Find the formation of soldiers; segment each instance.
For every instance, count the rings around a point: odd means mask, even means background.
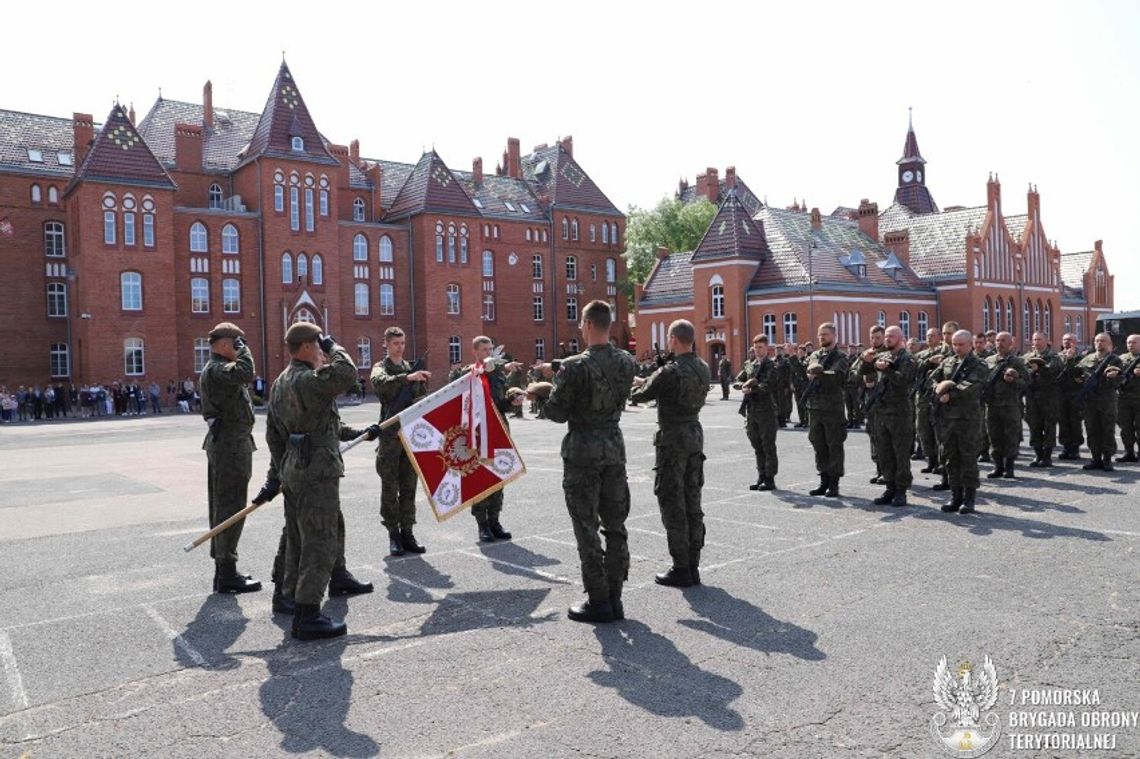
[[[839,347],[833,323],[818,326],[817,344],[771,346],[765,334],[753,338],[748,361],[734,379],[745,397],[740,409],[757,462],[756,491],[776,490],[778,429],[788,424],[794,404],[813,449],[820,482],[809,495],[839,498],[847,431],[866,422],[876,474],[872,481],[886,486],[874,504],[904,507],[913,482],[911,460],[922,460],[942,478],[933,488],[951,491],[943,512],[974,512],[981,457],[994,461],[990,478],[1012,478],[1024,424],[1027,419],[1035,467],[1050,467],[1059,425],[1063,459],[1080,459],[1082,420],[1092,458],[1084,469],[1111,471],[1118,422],[1126,452],[1117,462],[1137,462],[1140,433],[1140,334],[1128,337],[1126,356],[1114,355],[1109,335],[1097,335],[1093,352],[1081,353],[1070,334],[1055,354],[1042,333],[1033,335],[1033,351],[1017,356],[1010,334],[975,335],[948,321],[941,330],[928,330],[926,343],[906,339],[898,326],[871,328],[870,347]],[[646,368],[610,340],[612,312],[605,300],[584,307],[580,327],[586,350],[548,363],[536,362],[526,374],[518,361],[492,360],[493,341],[481,335],[472,342],[472,365],[454,368],[452,379],[478,365],[486,368],[493,401],[502,416],[519,413],[526,398],[538,404],[539,417],[568,425],[561,448],[565,502],[577,542],[586,601],[567,610],[571,620],[596,623],[625,619],[621,591],[630,571],[625,522],[630,510],[624,439],[618,422],[627,402],[656,402],[655,487],[672,566],[654,577],[658,584],[679,588],[700,584],[699,566],[705,531],[701,501],[705,441],[699,415],[711,384],[710,367],[695,353],[693,324],[677,319],[668,328],[667,345]],[[398,327],[384,334],[387,356],[372,368],[370,381],[381,402],[381,422],[359,431],[341,423],[335,399],[356,384],[357,369],[347,351],[313,324],[297,323],[284,336],[292,360],[269,390],[266,439],[272,459],[266,482],[252,502],[260,505],[284,493],[285,521],[273,570],[273,612],[293,615],[292,635],[302,641],[344,635],[347,626],[320,613],[323,596],[371,593],[374,587],[353,577],[345,565],[345,526],[339,503],[339,483],[344,471],[339,442],[360,438],[377,441],[376,468],[381,480],[381,515],[393,556],[427,551],[414,535],[417,476],[392,424],[380,426],[426,394],[431,372],[404,359],[405,335]],[[210,428],[206,440],[210,523],[215,526],[244,507],[251,470],[254,413],[247,388],[254,375],[253,358],[238,326],[222,322],[210,332],[211,358],[201,374],[202,409]],[[214,590],[225,594],[260,591],[261,584],[236,569],[241,522],[213,537]],[[472,507],[480,542],[512,539],[501,523],[503,492],[500,488]],[[731,362],[718,362],[723,398],[727,399]]]

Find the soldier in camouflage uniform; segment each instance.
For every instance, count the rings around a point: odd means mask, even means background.
[[[778,472],[778,458],[776,442],[778,426],[776,392],[775,384],[778,380],[774,362],[768,356],[769,347],[766,335],[760,334],[753,337],[752,344],[754,358],[746,364],[735,379],[744,393],[743,411],[746,433],[755,453],[758,476],[757,482],[750,486],[750,490],[775,490],[774,478]]]
[[[874,377],[874,383],[868,392],[867,413],[868,427],[877,456],[877,463],[887,490],[873,502],[877,505],[907,506],[906,493],[913,481],[910,462],[914,433],[914,413],[911,393],[917,370],[917,363],[913,355],[907,351],[903,334],[899,327],[891,326],[882,333],[872,335],[872,354],[869,360],[866,352],[857,363],[857,369],[863,377]],[[882,344],[875,349],[876,337]]]
[[[795,428],[808,428],[807,412],[803,402],[803,395],[808,383],[806,372],[806,360],[811,344],[807,343],[798,347],[789,344],[789,364],[791,372],[793,395],[798,418]]]
[[[875,406],[867,406],[870,393],[876,382],[876,375],[874,368],[876,357],[884,348],[885,328],[877,324],[871,327],[869,334],[870,347],[858,355],[851,363],[849,371],[849,385],[862,388],[863,402],[863,414],[866,421],[866,428],[870,441],[871,458],[875,466],[875,475],[869,479],[871,484],[882,484],[886,482],[882,474],[877,449],[878,436],[875,431]]]
[[[1082,385],[1081,373],[1077,365],[1085,355],[1079,348],[1076,336],[1066,333],[1062,338],[1062,350],[1059,355],[1063,364],[1058,374],[1057,382],[1060,399],[1058,441],[1062,448],[1062,453],[1057,457],[1062,460],[1081,460],[1080,448],[1084,441],[1081,411],[1076,402]]]
[[[973,338],[973,342],[974,354],[980,359],[985,361],[996,353],[996,332],[995,335],[995,342],[992,348],[985,333],[976,333]],[[988,463],[992,461],[990,454],[991,445],[988,427],[983,423],[982,432],[982,447],[979,453],[979,462],[984,463]],[[983,398],[983,406],[985,401]]]
[[[400,556],[407,552],[422,554],[427,549],[418,543],[413,531],[415,521],[415,497],[418,478],[414,467],[398,437],[398,425],[392,425],[381,433],[376,455],[376,470],[381,479],[381,511],[382,523],[389,532],[391,556]],[[405,334],[399,327],[388,327],[384,336],[387,356],[373,366],[370,377],[371,384],[382,405],[382,418],[386,419],[398,413],[426,394],[431,372],[421,369],[413,372],[413,366],[403,359],[405,348]]]
[[[470,372],[476,366],[484,366],[493,402],[503,419],[504,428],[510,429],[506,418],[513,410],[520,409],[525,399],[525,393],[512,387],[508,390],[509,377],[522,369],[522,363],[498,361],[492,358],[494,347],[493,341],[490,337],[479,335],[472,340],[472,353],[473,363],[452,371],[449,376],[449,383]],[[471,511],[477,523],[479,541],[489,543],[498,540],[510,540],[513,535],[502,527],[500,520],[504,497],[501,487],[472,505]]]
[[[848,366],[847,359],[836,344],[836,329],[833,323],[822,323],[818,329],[817,336],[821,347],[809,356],[807,363],[808,387],[805,391],[809,420],[809,438],[814,450],[816,467],[820,477],[820,485],[808,493],[814,496],[839,497],[839,481],[844,473],[844,443],[847,433],[844,391],[847,381]]]
[[[568,422],[568,430],[562,441],[561,452],[564,464],[563,488],[576,539],[587,601],[570,609],[567,616],[574,621],[605,622],[625,618],[620,594],[629,569],[626,521],[630,506],[624,441],[619,423],[637,367],[633,358],[607,342],[613,313],[607,302],[594,300],[585,307],[580,328],[588,349],[562,362],[545,408],[547,418],[557,423]],[[605,549],[599,536],[599,526],[605,538]]]
[[[987,382],[982,394],[982,400],[985,407],[985,420],[994,468],[986,477],[992,479],[1003,477],[1009,479],[1014,478],[1014,468],[1022,433],[1022,418],[1021,395],[1029,383],[1029,373],[1023,361],[1013,350],[1013,336],[1007,332],[999,332],[996,337],[997,352],[983,359],[989,372]],[[975,355],[981,357],[976,349]]]
[[[1121,373],[1118,394],[1118,410],[1117,419],[1121,432],[1121,441],[1126,453],[1115,461],[1122,463],[1135,463],[1139,461],[1138,450],[1140,446],[1140,362],[1140,334],[1133,334],[1128,336],[1126,344],[1128,352],[1120,357],[1126,369]]]
[[[847,417],[847,429],[859,429],[864,422],[863,409],[864,388],[856,375],[851,375],[850,368],[856,364],[865,348],[861,343],[856,345],[849,345],[847,350],[848,372],[847,382],[844,388],[844,398]]]
[[[1057,378],[1064,364],[1061,358],[1051,350],[1046,337],[1042,332],[1035,332],[1032,337],[1034,349],[1023,357],[1029,373],[1029,383],[1026,393],[1026,411],[1030,434],[1030,443],[1035,453],[1035,459],[1028,465],[1034,468],[1053,467],[1052,454],[1055,447],[1060,398]]]
[[[701,503],[701,492],[704,482],[703,430],[699,420],[699,413],[705,402],[711,379],[710,367],[693,351],[696,330],[688,320],[678,320],[670,324],[667,334],[667,346],[674,359],[658,369],[648,379],[634,378],[634,396],[644,400],[657,400],[658,430],[653,438],[656,454],[654,492],[657,497],[672,563],[670,570],[656,574],[655,583],[681,588],[700,584],[699,564],[705,533]]]
[[[792,391],[792,372],[789,357],[785,354],[783,345],[775,345],[776,388],[777,400],[778,422],[780,427],[786,427],[793,408]]]
[[[278,476],[285,496],[287,544],[282,593],[296,602],[291,634],[302,641],[345,635],[345,623],[321,615],[320,605],[343,546],[338,484],[345,471],[339,450],[342,429],[335,399],[357,383],[357,368],[345,350],[311,323],[296,323],[285,333],[291,362],[273,384],[269,395],[266,436],[272,459],[272,472]],[[322,353],[329,359],[323,366]]]
[[[951,336],[952,355],[943,360],[932,374],[933,394],[938,407],[934,415],[939,437],[942,460],[952,493],[951,501],[941,507],[944,512],[969,513],[975,511],[975,499],[979,481],[977,454],[981,441],[982,409],[980,398],[989,374],[986,365],[973,353],[971,333],[967,330],[959,330]]]
[[[1094,350],[1078,362],[1077,369],[1083,385],[1076,402],[1082,410],[1085,426],[1085,430],[1092,461],[1081,468],[1088,470],[1113,471],[1112,457],[1116,450],[1117,385],[1121,382],[1122,360],[1113,353],[1111,335],[1102,332],[1094,338]]]
[[[729,400],[729,388],[732,381],[732,363],[727,354],[722,356],[718,364],[718,377],[722,390],[722,400]]]
[[[914,403],[916,415],[916,434],[919,450],[913,460],[926,460],[927,465],[920,470],[923,473],[933,473],[938,467],[938,453],[935,433],[931,418],[931,389],[929,385],[929,376],[942,359],[942,336],[938,328],[932,327],[927,330],[926,339],[928,347],[914,354],[918,368],[914,388]],[[940,358],[933,359],[934,355]]]
[[[208,457],[208,497],[210,526],[214,527],[245,507],[252,466],[254,413],[248,390],[255,373],[252,353],[243,340],[244,332],[232,323],[224,322],[215,326],[209,334],[211,355],[200,376],[201,410],[210,428],[202,446]],[[216,592],[237,593],[260,591],[261,583],[237,572],[237,549],[244,521],[240,521],[211,540],[211,555],[215,563],[213,588]]]

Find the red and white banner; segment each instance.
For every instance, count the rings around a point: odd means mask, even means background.
[[[399,413],[401,439],[425,489],[437,520],[443,521],[523,475],[525,466],[493,401],[487,379],[481,371],[473,370]]]

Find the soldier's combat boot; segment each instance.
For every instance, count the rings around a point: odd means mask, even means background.
[[[485,518],[477,519],[478,527],[478,535],[480,542],[491,543],[495,541],[495,537],[491,531],[488,522]]]
[[[616,621],[625,619],[623,604],[621,600],[621,587],[619,586],[615,589],[611,587],[610,602],[613,613],[613,619]]]
[[[276,614],[294,615],[296,611],[294,602],[292,598],[282,592],[280,585],[275,585],[272,600],[272,611]]]
[[[962,503],[958,511],[960,514],[973,513],[975,510],[975,503],[976,489],[972,488],[966,488],[964,491]]]
[[[217,564],[217,580],[215,585],[217,592],[233,594],[261,591],[262,587],[261,583],[245,575],[240,574],[237,570],[235,562],[223,562]]]
[[[764,482],[762,474],[755,483],[748,486],[751,491],[756,491],[761,490]]]
[[[401,533],[399,529],[389,529],[390,546],[389,549],[391,556],[403,556],[405,553],[405,549],[402,538]]]
[[[669,570],[655,574],[655,582],[660,585],[674,587],[689,587],[693,585],[691,570],[687,567],[679,567],[673,566]]]
[[[347,569],[333,570],[328,588],[330,597],[355,595],[372,593],[374,589],[373,583],[361,583]]]
[[[896,495],[897,491],[893,483],[889,483],[886,488],[883,494],[872,501],[874,505],[886,505],[892,503]]]
[[[1040,468],[1052,468],[1054,465],[1052,459],[1052,448],[1047,446],[1042,448],[1041,461],[1039,465]]]
[[[1005,459],[1004,471],[1002,477],[1008,479],[1014,479],[1015,477],[1014,471],[1015,463],[1015,458],[1009,457]]]
[[[927,466],[922,468],[919,472],[926,473],[931,473],[935,471],[938,466],[936,457],[932,456],[927,460]]]
[[[1082,466],[1082,470],[1098,470],[1103,468],[1100,456],[1094,454],[1090,462]]]
[[[940,482],[936,483],[932,486],[932,490],[939,491],[943,491],[950,490],[950,487],[947,474],[943,470]]]
[[[910,458],[914,461],[921,461],[926,459],[926,457],[921,449],[922,448],[916,448],[912,453]]]
[[[880,472],[876,469],[876,474],[868,480],[870,484],[885,484],[886,482]]]
[[[700,553],[698,552],[694,554],[690,553],[690,571],[694,585],[701,585],[701,580],[699,570]]]
[[[826,475],[820,475],[820,483],[818,487],[809,491],[809,495],[814,496],[820,496],[825,494],[829,486],[829,477]]]
[[[343,621],[331,619],[321,614],[319,604],[296,604],[296,611],[294,615],[292,626],[292,637],[301,640],[313,640],[337,637],[347,634],[347,626]]]
[[[907,506],[906,489],[898,489],[895,493],[891,503],[891,507],[903,507]]]
[[[422,554],[426,552],[426,547],[418,543],[414,535],[411,527],[403,527],[401,530],[401,538],[405,551],[416,554]]]
[[[987,479],[994,479],[1003,477],[1005,472],[1005,460],[999,458],[994,461],[994,469],[986,475]]]
[[[1111,454],[1107,454],[1102,457],[1101,462],[1101,469],[1106,472],[1113,472],[1114,470],[1112,463]]]
[[[990,463],[992,460],[990,455],[987,450],[983,450],[979,455],[977,461],[980,463]]]
[[[489,517],[488,522],[491,533],[496,540],[511,540],[512,535],[503,528],[497,517]]]
[[[1037,468],[1042,465],[1043,451],[1042,447],[1037,447],[1034,449],[1035,453],[1034,459],[1027,465],[1031,468]]]
[[[950,501],[941,506],[941,511],[948,513],[956,513],[962,505],[964,496],[963,489],[956,487],[952,489],[952,496]]]
[[[1063,446],[1063,450],[1058,456],[1058,460],[1070,460],[1073,458],[1072,453],[1072,446]]]
[[[1134,451],[1130,447],[1123,455],[1115,459],[1117,463],[1137,463],[1140,459]]]
[[[1072,446],[1066,449],[1068,455],[1068,459],[1076,461],[1082,460],[1080,453],[1080,445]]]
[[[615,620],[614,608],[608,596],[606,599],[588,600],[577,606],[568,608],[567,617],[573,621],[596,623],[608,623]]]
[[[757,489],[761,491],[771,491],[776,489],[776,487],[773,476],[765,476],[761,481]]]
[[[835,498],[840,497],[839,486],[840,477],[830,477],[828,486],[824,495],[829,498]]]

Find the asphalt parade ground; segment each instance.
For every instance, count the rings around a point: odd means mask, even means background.
[[[514,540],[480,545],[469,513],[438,524],[421,496],[416,533],[428,553],[391,559],[378,513],[380,484],[368,444],[348,452],[341,492],[347,528],[347,565],[375,594],[326,601],[327,612],[347,618],[349,636],[310,644],[290,639],[288,617],[271,615],[269,573],[283,521],[280,497],[251,516],[242,535],[239,568],[266,583],[265,591],[241,596],[212,595],[208,546],[184,554],[182,546],[206,528],[205,424],[192,414],[0,428],[0,756],[7,757],[655,757],[932,757],[945,755],[930,736],[937,662],[993,661],[1000,686],[996,712],[1007,735],[1058,732],[1012,726],[1015,712],[1075,711],[1079,733],[1113,734],[1115,747],[1096,756],[1140,757],[1140,728],[1080,728],[1086,711],[1140,711],[1140,467],[1119,464],[1115,473],[1086,473],[1071,461],[1045,471],[1028,469],[1024,445],[1016,480],[983,481],[975,515],[943,515],[932,475],[917,474],[909,508],[875,507],[867,434],[850,432],[840,500],[805,495],[818,482],[805,430],[779,431],[780,469],[773,494],[748,491],[757,474],[734,399],[722,403],[717,388],[705,409],[707,542],[701,568],[704,586],[681,590],[655,586],[652,576],[669,562],[653,491],[653,409],[631,408],[624,417],[633,508],[628,522],[632,567],[624,599],[626,621],[598,626],[569,622],[564,610],[583,598],[577,556],[561,490],[560,425],[528,418],[511,424],[529,473],[507,489],[502,522]],[[1100,706],[1022,706],[1022,694],[1060,689],[1095,690]],[[1005,736],[987,756],[1088,756],[1079,750],[1012,746]],[[267,467],[263,415],[258,415],[252,496]],[[345,422],[362,426],[376,419],[378,405],[343,408]]]

